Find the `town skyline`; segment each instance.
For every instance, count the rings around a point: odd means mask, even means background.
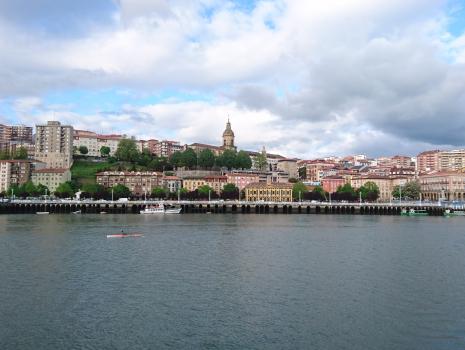
[[[366,153],[373,157],[392,154],[417,154],[423,150],[462,148],[465,144],[465,107],[462,100],[465,87],[464,5],[461,1],[393,1],[305,2],[289,0],[254,1],[194,1],[187,3],[176,1],[151,1],[103,0],[98,2],[56,3],[45,0],[32,4],[25,0],[0,3],[0,54],[2,58],[0,97],[0,123],[33,125],[52,120],[59,120],[78,129],[92,129],[104,133],[124,133],[140,138],[154,137],[188,142],[215,143],[228,114],[237,132],[237,143],[244,149],[259,150],[264,144],[270,152],[290,155],[304,159],[327,156]]]

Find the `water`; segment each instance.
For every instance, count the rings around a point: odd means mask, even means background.
[[[0,215],[0,349],[320,349],[465,349],[465,245],[464,218],[422,217],[291,215],[194,215],[164,216],[120,215]],[[119,232],[120,228],[145,233],[143,238],[106,239],[106,234]]]

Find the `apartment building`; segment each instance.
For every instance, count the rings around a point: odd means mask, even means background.
[[[0,160],[0,192],[7,191],[11,186],[16,185],[20,185],[25,183],[30,179],[31,163],[26,160]]]
[[[46,168],[42,169],[36,169],[32,171],[31,178],[32,182],[36,185],[40,184],[44,185],[49,189],[50,193],[54,192],[60,184],[71,180],[71,173],[69,169],[65,168]]]
[[[48,121],[47,124],[41,125],[36,125],[35,156],[36,159],[46,163],[48,168],[63,168],[68,169],[71,167],[73,160],[73,127],[68,125],[61,125],[61,123],[57,121]]]
[[[73,146],[77,149],[81,146],[87,147],[88,151],[88,156],[98,157],[102,156],[100,151],[103,146],[109,147],[110,151],[109,155],[112,156],[116,153],[119,141],[124,138],[124,135],[112,134],[104,135],[106,134],[98,134],[94,132],[82,130],[75,130],[73,138]]]
[[[150,194],[153,189],[162,185],[163,174],[159,172],[151,172],[149,171],[143,172],[113,171],[104,171],[96,174],[96,182],[106,188],[110,188],[119,184],[126,186],[134,195],[141,196],[145,194]]]

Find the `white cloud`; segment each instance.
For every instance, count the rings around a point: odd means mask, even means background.
[[[97,113],[87,116],[61,110],[62,118],[81,127],[88,125],[108,132],[111,128],[144,137],[178,138],[186,142],[218,142],[227,113],[232,117],[238,140],[247,148],[259,148],[265,142],[268,149],[289,155],[310,156],[367,150],[375,155],[397,147],[406,152],[417,152],[422,147],[465,144],[462,137],[465,132],[465,53],[464,36],[455,38],[447,31],[448,15],[445,1],[402,0],[380,1],[347,0],[309,1],[288,0],[260,1],[251,12],[243,12],[230,2],[211,0],[194,1],[138,0],[119,0],[113,23],[103,28],[94,26],[90,31],[78,37],[66,38],[30,32],[13,23],[0,20],[0,80],[0,96],[19,96],[15,106],[19,117],[44,119],[49,117],[51,106],[40,106],[29,97],[70,88],[93,89],[120,87],[132,91],[152,92],[167,89],[210,93],[215,97],[212,101],[166,102],[140,107],[128,105],[113,113]],[[25,114],[28,108],[37,112],[32,117]]]

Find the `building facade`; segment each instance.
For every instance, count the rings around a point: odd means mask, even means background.
[[[31,163],[26,160],[0,160],[0,192],[6,192],[11,186],[16,185],[21,185],[27,182],[30,177]]]
[[[209,186],[219,195],[220,195],[224,187],[227,183],[227,176],[207,176],[205,177],[204,178],[205,184]]]
[[[292,191],[293,185],[288,183],[287,184],[283,183],[253,183],[246,186],[244,190],[245,192],[245,200],[254,202],[258,201],[273,202],[292,202]]]
[[[458,171],[465,170],[465,149],[459,149],[457,150],[443,151],[439,152],[439,171]]]
[[[438,150],[432,150],[430,151],[426,151],[421,153],[417,155],[417,172],[420,173],[435,171],[439,170],[439,155],[440,151]]]
[[[182,179],[176,176],[164,176],[162,179],[162,186],[172,193],[177,193],[182,187]]]
[[[162,186],[162,182],[163,174],[158,172],[139,172],[117,171],[104,171],[96,174],[96,182],[106,188],[110,188],[116,185],[120,184],[128,187],[132,194],[139,196],[146,195],[144,194],[151,195],[150,194],[154,188]]]
[[[50,193],[54,192],[60,184],[71,180],[71,173],[69,169],[61,168],[46,168],[42,169],[36,169],[32,171],[31,178],[32,182],[36,185],[40,184],[44,185],[49,189]]]
[[[107,135],[102,134],[98,134],[94,132],[82,130],[75,130],[73,138],[73,145],[75,149],[79,149],[80,146],[85,146],[88,150],[88,156],[98,157],[102,156],[100,151],[103,146],[109,147],[110,151],[109,155],[112,156],[116,153],[119,141],[124,138],[124,135],[111,134]]]
[[[289,178],[293,178],[298,179],[299,177],[297,163],[297,159],[289,159],[285,158],[285,159],[277,159],[276,170],[288,173],[289,177]]]
[[[37,125],[36,128],[35,151],[35,157],[36,159],[46,163],[49,168],[64,168],[68,169],[71,167],[73,160],[73,126],[63,125],[57,121],[50,121],[43,125]]]
[[[452,201],[456,200],[461,201],[465,201],[465,173],[449,171],[438,171],[420,175],[419,180],[421,188],[422,197],[426,200],[437,201],[443,200]]]
[[[234,144],[234,140],[235,136],[233,130],[232,132],[231,124],[228,117],[227,125],[226,123],[226,128],[223,133],[223,146],[222,144],[223,149],[233,150],[236,151],[236,147]]]
[[[229,173],[227,174],[226,175],[227,179],[227,183],[230,183],[235,185],[240,191],[242,190],[248,185],[252,183],[256,183],[260,181],[260,177],[258,174],[248,173]]]

